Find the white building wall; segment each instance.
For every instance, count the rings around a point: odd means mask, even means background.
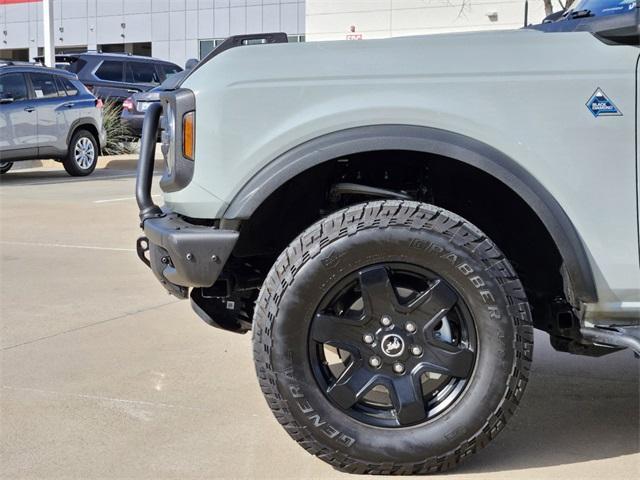
[[[54,27],[56,47],[86,46],[90,49],[96,49],[97,45],[148,42],[152,43],[152,55],[183,65],[188,58],[197,58],[199,54],[199,40],[222,38],[235,34],[283,31],[291,35],[304,34],[305,18],[305,0],[54,0]],[[26,2],[0,5],[0,49],[30,49],[29,57],[37,56],[37,47],[43,47],[42,2]]]
[[[473,30],[521,28],[524,23],[524,0],[306,0],[306,30],[307,40],[344,40],[349,34],[352,38],[362,35],[362,39]],[[539,23],[544,16],[544,5],[542,0],[529,0],[529,23]],[[351,26],[355,27],[355,32],[351,32]]]

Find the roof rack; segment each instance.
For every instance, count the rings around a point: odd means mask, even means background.
[[[37,65],[37,63],[33,62],[14,60],[6,59],[0,59],[0,65],[7,66],[32,66]]]
[[[245,45],[264,44],[288,43],[288,38],[286,33],[282,32],[275,32],[273,33],[249,34],[231,36],[227,38],[219,45],[215,48],[205,57],[201,60],[194,70],[199,66],[209,61],[216,56],[229,49]]]

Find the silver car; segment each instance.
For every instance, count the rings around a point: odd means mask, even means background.
[[[73,73],[34,65],[6,62],[0,64],[0,173],[7,173],[15,161],[39,159],[54,159],[62,162],[66,171],[73,176],[84,176],[90,174],[95,168],[100,151],[106,139],[102,115],[102,102],[92,95]]]

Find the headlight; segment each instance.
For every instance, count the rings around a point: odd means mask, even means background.
[[[161,119],[162,125],[162,132],[161,145],[165,163],[165,168],[160,183],[161,189],[165,192],[174,192],[186,187],[193,177],[194,168],[195,148],[196,141],[195,116],[196,107],[195,102],[195,94],[190,90],[182,88],[172,91],[164,91],[160,94],[163,110]]]
[[[175,114],[170,103],[167,102],[164,115],[165,117],[164,129],[162,133],[162,150],[165,161],[168,174],[171,175],[175,165]]]

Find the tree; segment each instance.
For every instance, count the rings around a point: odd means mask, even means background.
[[[554,11],[553,0],[543,0],[544,2],[545,9],[545,13],[547,16],[553,13]],[[576,0],[565,0],[564,2],[561,0],[556,0],[559,5],[560,5],[562,11],[570,8],[571,6],[575,1]]]

